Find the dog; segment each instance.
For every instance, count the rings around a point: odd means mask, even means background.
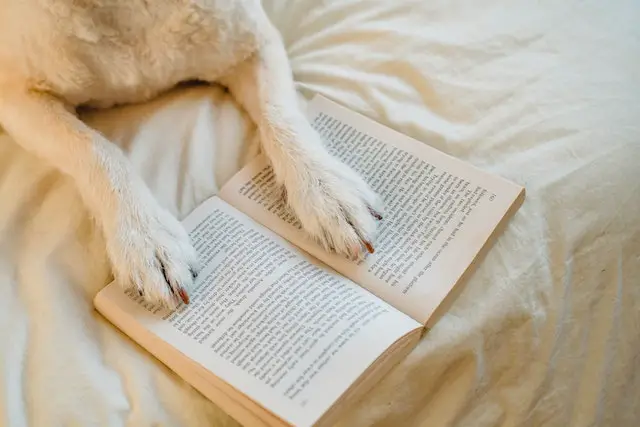
[[[0,0],[0,126],[21,146],[72,178],[86,207],[101,228],[115,279],[125,286],[135,288],[147,301],[175,308],[181,299],[186,303],[200,268],[197,255],[182,224],[156,201],[141,177],[137,176],[121,150],[79,119],[76,112],[80,107],[103,108],[146,101],[186,81],[197,81],[219,84],[227,89],[259,129],[263,152],[268,159],[287,202],[308,235],[327,250],[358,260],[371,251],[382,209],[379,198],[355,171],[330,155],[299,107],[288,57],[280,34],[270,21],[259,0]]]

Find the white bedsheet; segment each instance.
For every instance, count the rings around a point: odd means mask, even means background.
[[[448,313],[407,359],[339,423],[343,426],[636,426],[640,424],[640,30],[640,5],[635,1],[488,1],[276,0],[266,2],[269,12],[285,37],[300,94],[321,93],[419,140],[525,185],[529,193],[526,203]],[[70,181],[20,149],[5,136],[0,141],[0,425],[13,427],[98,426],[221,426],[235,423],[103,321],[92,311],[91,297],[110,280],[102,238],[87,216]],[[106,112],[86,119],[120,143],[161,202],[181,217],[214,192],[240,167],[255,147],[254,129],[229,97],[217,88],[197,88],[172,94],[148,105]]]

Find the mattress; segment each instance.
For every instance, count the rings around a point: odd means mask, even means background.
[[[459,298],[414,352],[346,414],[339,426],[458,426],[501,427],[636,426],[640,424],[640,30],[640,5],[636,1],[466,0],[444,1],[272,0],[263,3],[285,39],[301,101],[319,93],[436,148],[526,186],[527,201],[463,289]],[[234,426],[234,421],[99,317],[92,308],[92,297],[111,280],[102,236],[85,210],[71,181],[17,146],[9,137],[0,135],[0,425],[15,427],[98,426]],[[82,118],[119,144],[161,203],[181,219],[208,197],[255,154],[259,143],[254,126],[226,91],[214,86],[179,89],[147,104],[88,114]]]

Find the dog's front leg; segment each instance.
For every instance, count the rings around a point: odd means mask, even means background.
[[[326,249],[337,252],[352,258],[361,259],[367,251],[371,252],[377,224],[375,218],[379,219],[380,202],[368,185],[351,169],[328,153],[323,145],[320,137],[310,124],[299,107],[289,62],[280,36],[265,16],[261,30],[262,46],[255,55],[237,67],[222,80],[258,126],[264,151],[273,166],[276,178],[284,188],[289,206],[293,209],[305,230]]]
[[[4,89],[0,87],[0,122],[7,132],[23,147],[73,178],[81,196],[89,210],[103,229],[107,246],[107,250],[116,278],[125,286],[132,285],[149,300],[175,306],[179,298],[186,300],[197,268],[196,254],[184,229],[174,217],[159,206],[140,177],[135,174],[120,149],[80,121],[60,100],[47,94],[28,90]]]

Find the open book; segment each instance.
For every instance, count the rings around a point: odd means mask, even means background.
[[[147,304],[134,292],[126,291],[114,281],[94,298],[97,311],[240,423],[249,426],[312,426],[333,424],[343,408],[358,399],[413,348],[446,306],[457,284],[469,273],[493,238],[524,200],[525,189],[420,143],[316,95],[308,107],[309,119],[325,140],[329,151],[359,172],[383,200],[385,213],[376,242],[376,252],[358,263],[324,251],[300,230],[298,223],[275,193],[272,169],[263,157],[258,157],[230,179],[218,194],[194,210],[184,221],[204,266],[189,304],[172,311]]]

